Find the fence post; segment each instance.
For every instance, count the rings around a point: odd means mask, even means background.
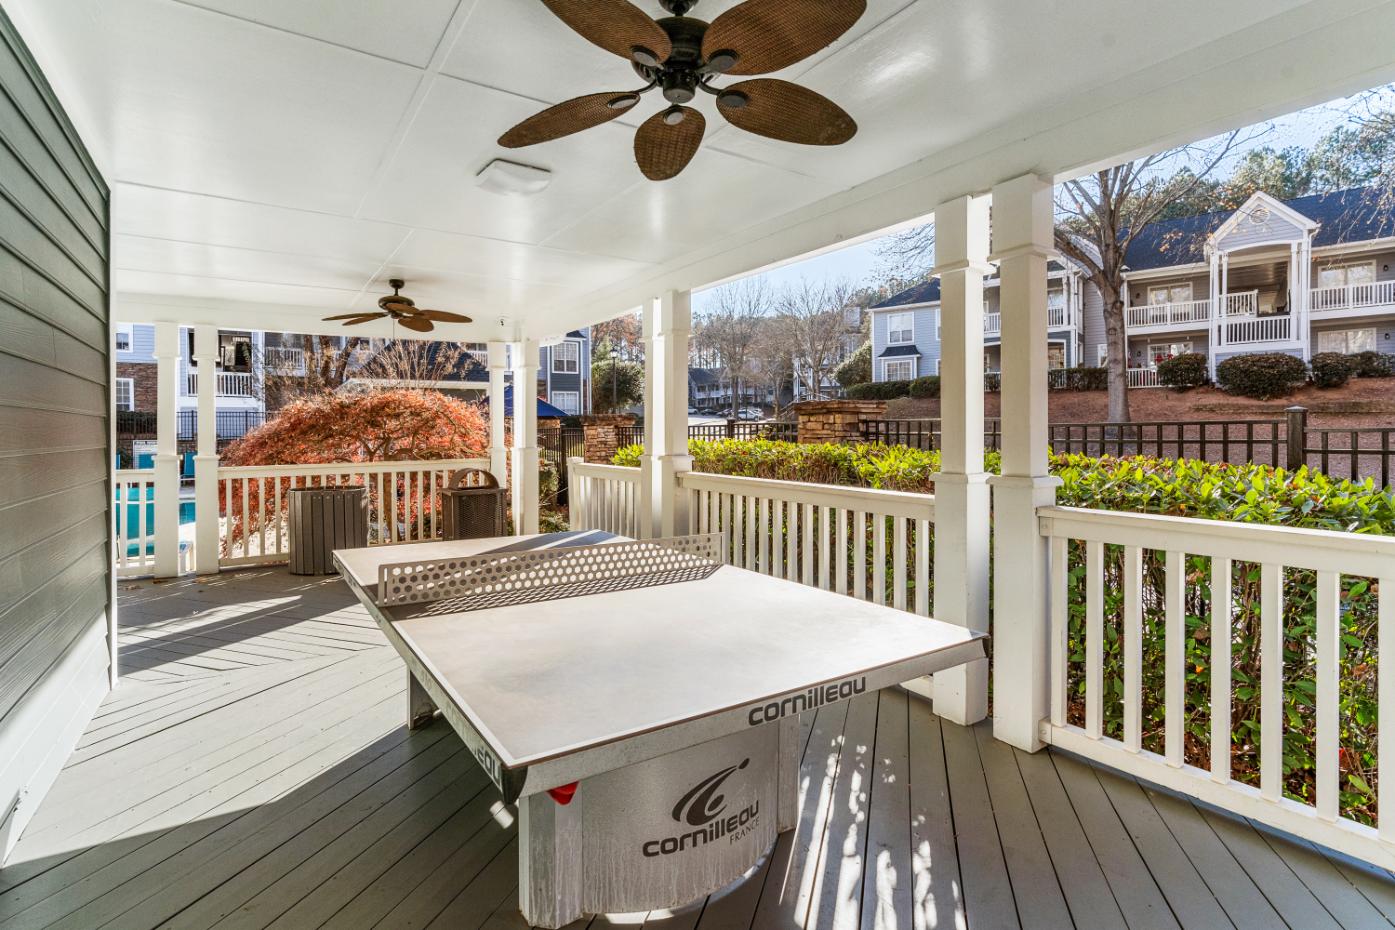
[[[725,435],[727,439],[735,439],[735,434],[736,420],[730,417],[726,419],[725,426]]]
[[[1297,405],[1286,408],[1285,468],[1290,471],[1296,470],[1306,463],[1305,449],[1308,411],[1304,406]]]

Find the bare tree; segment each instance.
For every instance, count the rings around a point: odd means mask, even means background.
[[[845,280],[814,282],[803,278],[799,283],[788,287],[780,294],[778,324],[795,360],[795,371],[808,396],[822,393],[825,380],[844,356],[850,331],[856,334],[860,329],[860,314],[851,324],[848,308],[854,305],[855,288]]]
[[[741,404],[742,385],[749,377],[752,352],[763,322],[773,307],[774,302],[768,284],[761,277],[749,277],[715,288],[696,326],[695,337],[698,346],[712,349],[719,358],[722,376],[733,387],[733,409]]]
[[[1080,268],[1102,297],[1107,349],[1108,385],[1108,417],[1111,422],[1130,421],[1127,374],[1128,363],[1124,308],[1126,256],[1136,234],[1165,213],[1171,204],[1188,198],[1239,146],[1257,137],[1257,132],[1238,130],[1214,140],[1138,159],[1057,186],[1055,243],[1059,251]]]
[[[794,354],[777,319],[769,319],[762,322],[751,350],[750,363],[753,378],[763,387],[771,391],[776,414],[778,414],[781,402],[782,390],[792,384],[794,373]]]
[[[362,337],[308,336],[300,336],[301,360],[298,364],[289,353],[263,354],[262,367],[264,374],[263,390],[265,403],[269,410],[276,410],[297,399],[337,390],[350,376],[350,369],[369,341]]]
[[[438,383],[464,379],[471,357],[467,344],[413,340],[370,340],[360,337],[302,336],[303,364],[297,364],[291,356],[281,353],[267,356],[263,362],[265,399],[269,409],[277,409],[296,399],[339,390],[356,378],[375,386],[425,388]]]

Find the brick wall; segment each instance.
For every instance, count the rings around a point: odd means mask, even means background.
[[[153,412],[157,411],[158,386],[157,365],[148,363],[118,362],[116,366],[116,378],[132,378],[133,384],[134,410],[138,411]]]
[[[881,419],[885,417],[887,405],[885,401],[873,400],[833,400],[829,401],[807,401],[794,404],[790,408],[796,414],[798,422],[798,443],[846,442],[861,442],[860,421],[864,419]]]
[[[633,426],[637,419],[631,414],[598,414],[581,417],[584,448],[584,459],[587,463],[610,464],[621,444],[619,433],[619,426]]]

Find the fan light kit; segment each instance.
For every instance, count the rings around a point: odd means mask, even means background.
[[[353,326],[388,317],[408,329],[423,333],[433,331],[435,322],[470,323],[473,318],[452,312],[417,308],[413,300],[399,293],[405,285],[404,280],[395,278],[389,281],[394,294],[378,298],[379,311],[351,313],[326,317],[323,321],[344,321],[343,326]]]
[[[715,96],[718,113],[738,128],[779,141],[813,145],[837,145],[849,141],[858,130],[855,121],[835,103],[805,87],[778,79],[758,78],[716,88],[712,82],[724,75],[758,75],[778,71],[811,56],[843,35],[864,14],[867,0],[746,0],[708,22],[685,15],[698,0],[659,0],[671,15],[655,21],[628,0],[541,0],[555,14],[589,42],[630,61],[644,85],[636,90],[594,93],[561,102],[519,123],[497,140],[502,147],[517,148],[552,140],[611,121],[637,106],[642,95],[657,87],[670,106],[646,120],[635,133],[634,154],[642,173],[651,180],[666,180],[679,174],[695,155],[705,131],[705,118],[688,105],[700,91]]]

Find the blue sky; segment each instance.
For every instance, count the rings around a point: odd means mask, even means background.
[[[876,281],[882,263],[877,254],[877,239],[767,271],[761,275],[774,288],[806,278],[813,280],[847,279],[855,283]],[[1310,147],[1334,127],[1351,121],[1344,100],[1335,101],[1305,109],[1274,120],[1251,144],[1237,151],[1232,158],[1232,163],[1251,148],[1268,146],[1277,149],[1292,146]],[[711,290],[694,292],[693,309],[695,315],[701,315]],[[1395,84],[1380,91],[1379,103],[1395,104]]]

